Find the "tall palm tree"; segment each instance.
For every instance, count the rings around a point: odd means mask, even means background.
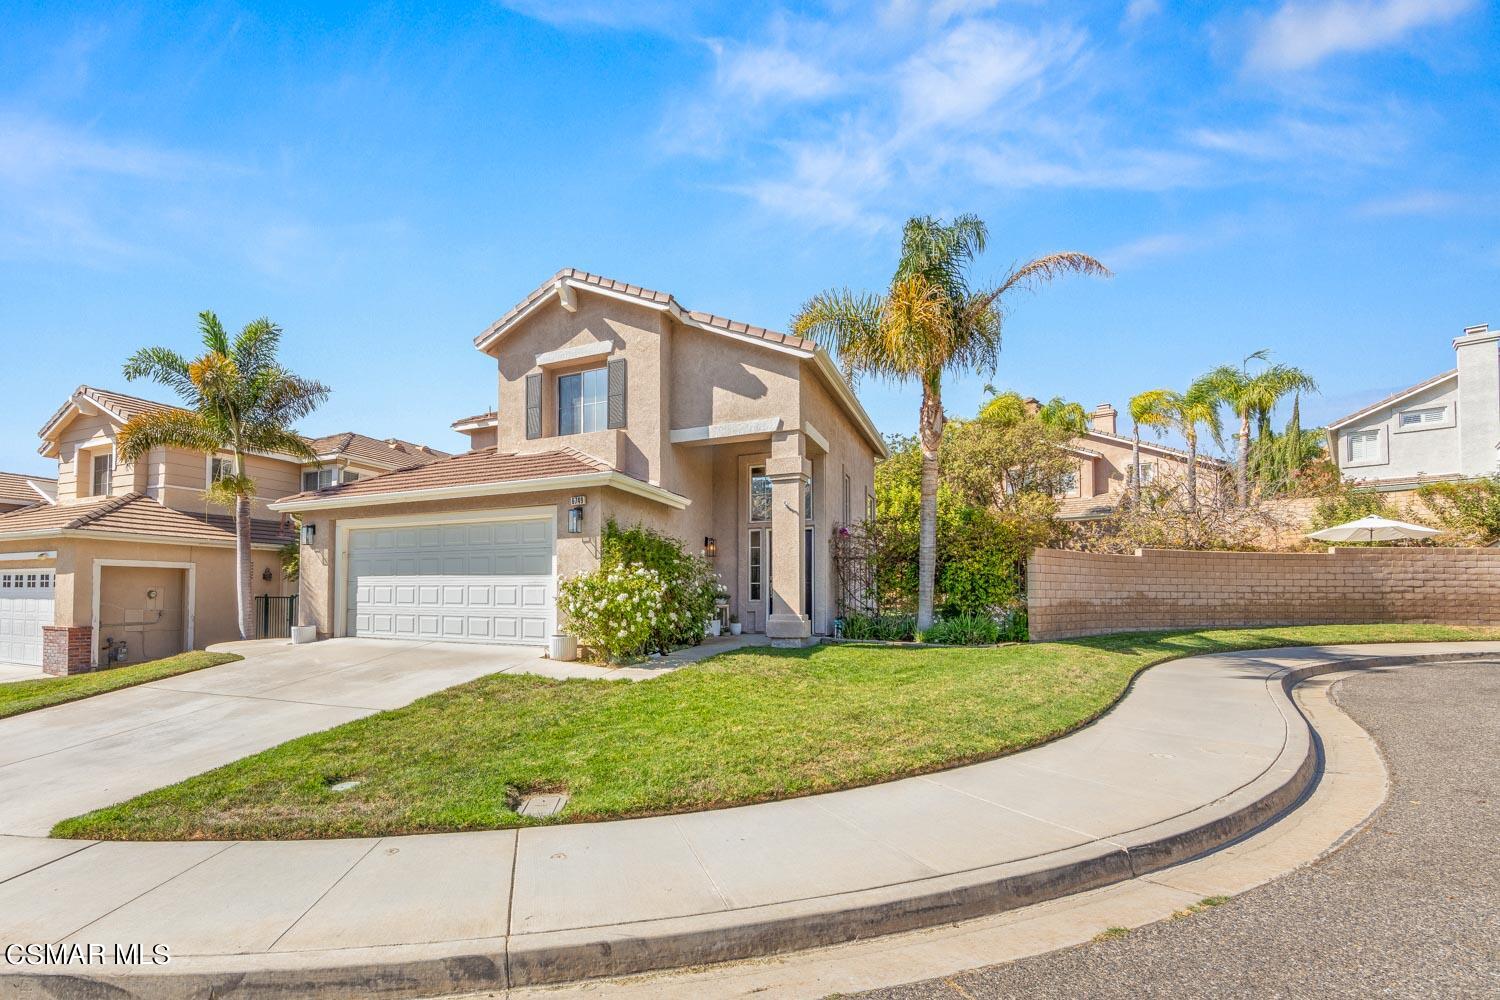
[[[1152,389],[1130,397],[1128,408],[1132,421],[1132,497],[1138,504],[1141,496],[1141,461],[1140,456],[1141,428],[1146,427],[1158,435],[1173,425],[1171,401],[1173,393],[1164,389]]]
[[[1229,408],[1239,420],[1239,429],[1236,435],[1236,490],[1239,504],[1246,504],[1249,493],[1249,460],[1252,423],[1258,424],[1263,434],[1269,429],[1271,414],[1277,404],[1288,395],[1318,391],[1316,381],[1305,371],[1285,364],[1269,362],[1269,351],[1261,350],[1248,355],[1239,367],[1224,365],[1215,369],[1206,376],[1217,399]],[[1265,366],[1257,371],[1251,371],[1251,362],[1260,362]]]
[[[913,217],[904,225],[899,262],[885,293],[856,293],[846,289],[825,291],[807,300],[792,321],[793,332],[812,339],[838,358],[847,371],[868,373],[896,381],[916,380],[920,386],[919,437],[922,458],[917,626],[923,630],[932,624],[937,554],[937,496],[940,447],[944,422],[941,394],[944,373],[993,372],[999,360],[1004,296],[1068,273],[1109,275],[1107,267],[1088,255],[1075,252],[1053,253],[1012,269],[996,287],[975,289],[969,282],[968,269],[987,244],[987,227],[976,215],[961,215],[950,223],[930,216]]]
[[[1219,401],[1208,375],[1196,380],[1184,391],[1165,389],[1150,390],[1131,398],[1131,411],[1137,425],[1136,438],[1136,477],[1139,482],[1138,454],[1139,426],[1146,426],[1158,430],[1171,428],[1185,440],[1188,453],[1186,480],[1187,497],[1186,503],[1188,510],[1196,510],[1198,505],[1197,475],[1198,471],[1198,449],[1200,428],[1207,428],[1216,442],[1222,438],[1222,427],[1219,417]]]
[[[239,630],[242,638],[254,637],[250,502],[256,487],[246,471],[246,455],[251,452],[279,452],[315,462],[316,454],[292,426],[323,402],[330,392],[324,384],[292,374],[277,358],[282,329],[264,317],[250,323],[231,339],[214,313],[206,310],[198,315],[204,353],[191,360],[164,346],[138,349],[122,367],[127,380],[148,378],[172,388],[185,403],[185,409],[148,412],[129,419],[116,441],[123,460],[133,462],[157,447],[187,448],[210,454],[228,450],[233,456],[233,473],[211,484],[205,495],[210,501],[233,509],[236,539],[236,580]]]

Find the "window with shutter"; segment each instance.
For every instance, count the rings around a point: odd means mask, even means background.
[[[533,373],[526,376],[525,387],[525,399],[526,403],[525,426],[526,438],[531,439],[539,438],[542,433],[541,420],[542,416],[541,407],[541,399],[542,377],[541,373]]]
[[[611,429],[626,427],[627,405],[627,387],[626,360],[622,357],[611,357],[608,362],[608,398],[607,427]]]

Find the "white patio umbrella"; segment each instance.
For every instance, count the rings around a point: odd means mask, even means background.
[[[1328,542],[1367,542],[1430,538],[1442,534],[1439,530],[1376,516],[1368,516],[1360,519],[1309,533],[1306,537]]]

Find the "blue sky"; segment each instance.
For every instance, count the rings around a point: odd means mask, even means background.
[[[265,313],[287,328],[287,360],[336,390],[305,430],[397,435],[457,448],[450,420],[492,406],[494,371],[471,338],[559,266],[576,266],[675,293],[686,305],[781,329],[806,296],[828,286],[880,287],[889,275],[901,222],[908,214],[975,212],[989,223],[993,247],[975,271],[981,282],[1038,253],[1071,248],[1096,254],[1117,272],[1109,281],[1067,280],[1013,301],[998,373],[949,381],[949,412],[972,413],[987,383],[1093,404],[1188,380],[1260,347],[1314,372],[1325,389],[1305,410],[1323,420],[1453,365],[1449,341],[1467,324],[1500,321],[1500,86],[1496,10],[1483,0],[1307,0],[1217,5],[1166,1],[787,5],[523,0],[508,4],[349,7],[6,4],[0,11],[0,343],[1,470],[48,472],[33,433],[80,382],[126,389],[118,365],[138,345],[195,346],[194,314],[210,307],[235,326]],[[864,401],[884,431],[915,426],[915,391],[867,386]]]

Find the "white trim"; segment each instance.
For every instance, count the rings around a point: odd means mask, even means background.
[[[769,435],[782,430],[784,422],[779,416],[748,420],[736,421],[669,430],[669,441],[674,444],[719,443]]]
[[[602,357],[613,353],[616,345],[608,341],[563,348],[537,355],[535,359],[536,366],[543,368],[596,357]]]
[[[25,561],[42,561],[55,560],[57,556],[57,550],[44,550],[43,551],[9,552],[0,553],[0,562]]]
[[[184,619],[184,652],[195,648],[196,563],[187,562],[169,562],[142,560],[97,559],[93,560],[92,571],[91,666],[98,667],[102,567],[136,567],[178,569],[186,570],[186,611]]]
[[[44,502],[50,505],[56,505],[57,503],[55,492],[49,494],[37,481],[27,478],[27,486],[40,496]],[[56,488],[56,482],[54,481],[54,492]]]
[[[78,539],[89,539],[107,541],[119,541],[146,544],[164,544],[188,547],[233,548],[236,543],[231,535],[225,541],[211,540],[186,536],[149,536],[135,533],[63,528],[50,528],[30,531],[0,533],[0,543],[58,538],[71,540]],[[275,551],[282,547],[277,544],[261,542],[252,544],[252,549]]]
[[[1399,434],[1456,428],[1457,399],[1444,402],[1437,401],[1396,410],[1392,416],[1392,433]],[[1431,422],[1419,419],[1416,423],[1404,423],[1402,419],[1406,414],[1417,413],[1426,413],[1432,411],[1441,411],[1441,419]]]
[[[491,496],[504,496],[553,490],[576,489],[592,487],[610,487],[659,502],[675,509],[685,509],[693,501],[675,493],[615,471],[608,471],[457,486],[440,487],[304,499],[290,498],[268,505],[271,510],[279,512],[292,512],[330,510],[398,503]]]
[[[1326,429],[1331,432],[1366,417],[1390,408],[1422,392],[1458,378],[1457,370],[1445,374],[1433,377],[1393,396],[1386,398],[1345,417],[1327,424]]]
[[[439,524],[465,524],[528,520],[551,519],[552,531],[549,541],[552,559],[552,611],[549,634],[557,629],[556,613],[558,573],[557,505],[539,505],[498,510],[398,515],[342,519],[335,526],[334,551],[334,619],[330,627],[330,634],[336,637],[348,636],[348,585],[349,535],[354,531]]]
[[[457,421],[450,425],[451,429],[461,433],[494,427],[498,427],[498,414],[493,414],[488,416],[466,421]]]

